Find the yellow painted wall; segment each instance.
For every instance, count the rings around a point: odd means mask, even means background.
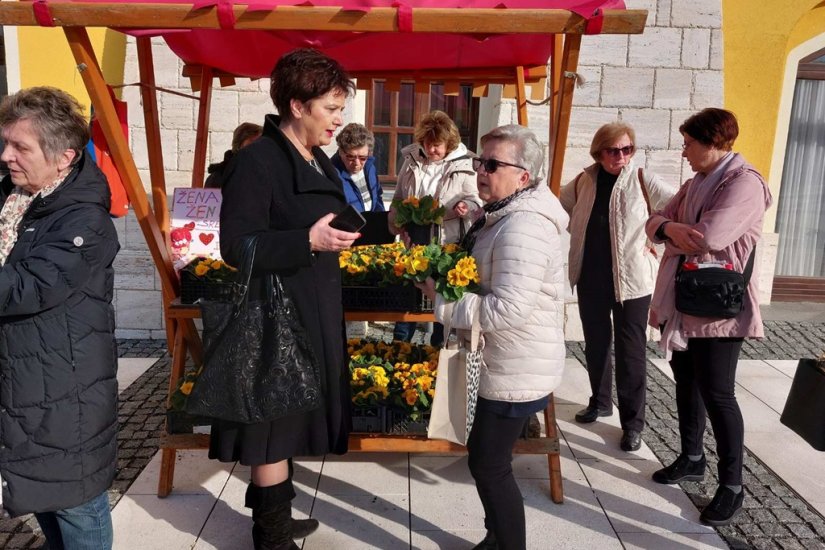
[[[737,114],[740,124],[740,136],[735,147],[766,177],[770,172],[774,141],[787,56],[791,49],[803,42],[825,32],[825,2],[820,0],[723,0],[724,70],[725,106]],[[775,195],[780,182],[770,182]]]
[[[62,28],[18,27],[18,33],[20,60],[20,83],[23,88],[44,85],[58,87],[73,95],[87,110],[91,104]],[[110,84],[123,84],[126,43],[125,35],[111,30],[94,28],[88,30],[90,40],[106,80]]]

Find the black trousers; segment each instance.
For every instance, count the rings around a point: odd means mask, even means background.
[[[478,409],[467,444],[469,469],[476,483],[476,487],[485,512],[485,527],[496,535],[499,550],[524,550],[526,546],[526,531],[523,498],[512,472],[512,450],[529,417],[504,417],[491,412]]]
[[[651,295],[645,296],[620,303],[615,300],[612,285],[612,278],[609,283],[580,281],[577,286],[579,309],[585,341],[585,353],[591,388],[590,406],[596,406],[601,409],[612,409],[612,389],[613,367],[610,353],[611,341],[615,338],[616,382],[620,422],[623,430],[642,431],[645,425],[647,321]],[[613,317],[611,327],[611,312]]]
[[[674,351],[670,362],[676,383],[676,397],[682,452],[686,454],[699,455],[703,453],[703,438],[707,414],[714,432],[717,447],[719,480],[721,485],[741,485],[742,479],[744,433],[743,418],[735,396],[735,375],[743,338],[690,338],[686,351]]]

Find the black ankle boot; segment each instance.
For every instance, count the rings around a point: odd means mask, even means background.
[[[246,499],[246,506],[252,509],[253,523],[252,535],[255,550],[299,550],[292,537],[291,501],[295,494],[292,483],[289,479],[282,483],[267,487],[258,487],[251,482],[247,488]]]

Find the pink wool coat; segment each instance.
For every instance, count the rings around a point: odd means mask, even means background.
[[[663,209],[652,214],[646,225],[646,233],[653,242],[663,242],[654,236],[661,223],[672,221],[690,224],[705,237],[707,251],[697,256],[687,256],[686,259],[696,258],[700,261],[723,260],[732,263],[735,270],[743,272],[750,254],[761,238],[764,213],[773,200],[762,176],[737,153],[728,165],[717,186],[702,209],[698,222],[687,217],[688,206],[686,199],[693,179],[687,181]],[[651,304],[650,324],[656,328],[671,320],[680,324],[674,328],[680,331],[683,338],[722,337],[760,337],[764,335],[758,303],[758,290],[759,262],[757,256],[749,283],[743,312],[731,319],[713,319],[684,315],[675,311],[675,291],[674,280],[680,256],[686,252],[665,240],[665,251],[660,267]],[[668,350],[681,348],[667,345]]]

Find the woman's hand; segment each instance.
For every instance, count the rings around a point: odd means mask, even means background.
[[[436,293],[435,290],[435,283],[433,277],[428,277],[425,281],[420,283],[417,282],[413,284],[427,297],[434,302]]]
[[[454,211],[458,217],[462,217],[466,216],[469,211],[467,204],[463,201],[459,201],[453,208],[453,212]]]
[[[316,221],[310,229],[309,233],[310,245],[312,251],[332,252],[339,252],[351,246],[354,241],[362,235],[357,232],[349,232],[343,231],[330,227],[329,222],[336,216],[332,212]]]
[[[391,207],[388,212],[388,228],[391,234],[397,235],[401,232],[399,228],[395,225],[395,221],[397,213],[395,209]]]
[[[704,236],[690,225],[676,222],[667,222],[662,231],[674,245],[688,253],[694,254],[702,252],[705,250]]]

